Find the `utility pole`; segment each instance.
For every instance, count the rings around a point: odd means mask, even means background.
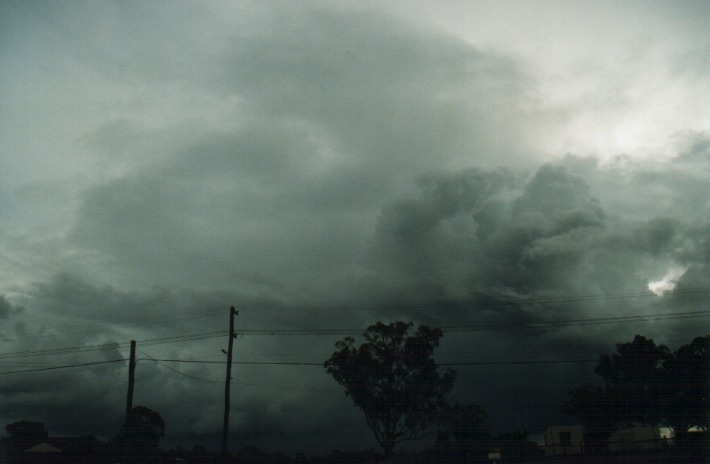
[[[238,311],[232,306],[230,309],[230,320],[229,338],[227,356],[227,362],[225,386],[225,401],[223,426],[222,447],[222,451],[223,457],[226,457],[228,453],[228,434],[229,422],[230,400],[230,389],[231,377],[232,357],[234,337],[236,338],[234,331],[234,321],[235,315],[238,315]]]
[[[126,407],[125,428],[127,431],[130,427],[132,422],[133,397],[135,378],[136,354],[136,340],[131,340],[130,350],[129,371],[128,387]]]
[[[135,449],[132,439],[133,425],[132,408],[133,410],[133,398],[135,379],[136,353],[136,341],[131,339],[130,351],[128,389],[126,405],[125,424],[124,422],[123,433],[125,434],[129,441],[123,448],[123,457],[126,462],[132,462],[134,457]]]

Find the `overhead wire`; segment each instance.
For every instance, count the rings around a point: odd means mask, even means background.
[[[441,327],[442,330],[454,332],[459,331],[482,330],[490,329],[511,328],[540,329],[564,326],[583,326],[613,323],[632,322],[639,322],[672,319],[682,319],[704,317],[710,316],[710,311],[691,311],[693,312],[670,313],[636,315],[608,317],[600,318],[576,319],[546,321],[530,322],[523,322],[516,324],[487,324],[465,326]]]
[[[137,350],[144,355],[147,356],[147,360],[156,362],[159,365],[167,369],[184,377],[203,382],[208,383],[221,383],[221,382],[209,379],[205,379],[188,374],[172,367],[166,364],[160,360],[154,358],[139,348]],[[140,361],[142,359],[138,359],[136,362]]]
[[[467,362],[442,362],[437,364],[440,366],[474,366],[497,365],[519,365],[542,364],[557,364],[580,363],[598,362],[598,359],[573,359],[567,360],[560,359],[556,360],[532,360],[510,361],[489,361]],[[221,382],[209,379],[200,378],[184,372],[167,365],[166,363],[218,364],[225,365],[226,361],[197,360],[183,359],[168,359],[154,358],[142,350],[138,349],[147,358],[140,358],[139,360],[146,360],[155,362],[171,371],[188,378],[199,381],[210,383],[221,383]],[[0,375],[4,375],[41,372],[80,367],[92,366],[120,362],[129,361],[125,358],[104,361],[88,362],[80,363],[66,364],[37,368],[0,372]],[[312,366],[323,367],[323,362],[287,361],[233,361],[233,364],[242,365],[294,366]]]
[[[610,301],[643,298],[659,298],[651,291],[636,292],[553,297],[526,297],[514,298],[502,296],[497,301],[488,301],[477,303],[415,302],[384,305],[361,304],[333,305],[311,305],[284,307],[253,305],[244,306],[240,310],[247,311],[295,312],[302,311],[374,311],[435,309],[439,311],[481,309],[505,307],[515,305],[572,303],[590,301]],[[208,309],[156,315],[146,315],[139,317],[110,319],[97,323],[73,325],[69,327],[54,327],[11,333],[5,332],[1,334],[5,340],[12,340],[29,335],[50,332],[69,335],[93,332],[108,325],[123,325],[138,326],[164,322],[166,319],[171,321],[216,316],[224,313],[222,309]],[[675,290],[671,295],[678,296],[706,293],[710,291],[710,286]]]
[[[498,329],[541,329],[567,326],[588,325],[629,322],[639,322],[655,320],[695,318],[710,316],[710,310],[676,313],[646,314],[597,318],[575,319],[529,322],[513,322],[485,324],[441,326],[441,330],[447,332],[459,332]],[[362,329],[349,328],[348,329],[241,329],[237,332],[242,335],[344,335],[360,333]]]
[[[291,312],[304,311],[367,311],[410,310],[436,308],[438,310],[455,310],[478,309],[505,307],[513,305],[571,303],[593,301],[613,301],[644,298],[648,299],[660,298],[654,293],[648,290],[639,292],[611,293],[553,297],[528,297],[522,296],[515,298],[498,294],[499,299],[492,301],[486,301],[473,303],[439,302],[415,302],[372,305],[374,304],[313,305],[293,306],[277,308],[272,306],[244,306],[240,310],[260,310]],[[680,296],[704,293],[710,292],[710,286],[674,290],[671,295]]]
[[[509,361],[488,361],[466,362],[442,362],[436,364],[440,366],[465,366],[506,365],[554,364],[583,363],[598,362],[598,359],[558,359],[554,360],[531,360]],[[233,361],[233,364],[246,365],[266,365],[289,366],[316,366],[323,367],[324,362],[288,361]],[[164,359],[152,358],[153,361],[165,363],[171,362],[178,363],[217,364],[226,365],[226,361],[191,360],[177,359]]]
[[[54,366],[39,368],[0,372],[0,375],[6,375],[24,373],[32,373],[48,371],[71,368],[91,366],[98,365],[128,361],[128,359],[123,358],[121,359],[116,359],[104,361],[90,362],[71,364],[58,365]]]
[[[440,328],[446,332],[459,332],[504,329],[523,329],[527,330],[546,329],[569,326],[579,326],[675,319],[697,318],[710,316],[710,310],[676,313],[646,314],[598,318],[555,320],[551,321],[491,324],[444,326]],[[129,342],[110,342],[105,344],[65,347],[37,350],[30,350],[0,353],[0,359],[42,356],[52,356],[85,352],[117,349],[128,346]],[[352,335],[362,332],[362,328],[352,329],[242,329],[238,331],[238,335],[309,335],[313,336],[330,335]],[[142,346],[147,346],[200,340],[225,336],[229,332],[225,330],[153,338],[139,341]]]
[[[164,322],[167,318],[171,321],[208,317],[224,313],[222,310],[195,310],[179,313],[172,313],[168,315],[164,314],[132,318],[110,319],[104,320],[99,324],[95,323],[85,324],[75,324],[69,327],[43,327],[39,329],[31,330],[24,330],[20,332],[10,333],[6,332],[2,333],[3,339],[10,341],[29,336],[50,333],[55,333],[65,335],[75,335],[87,333],[94,333],[98,330],[110,325],[129,325],[132,327],[140,326]]]
[[[710,315],[710,311],[695,311],[691,312],[633,315],[597,318],[558,320],[527,323],[486,324],[472,325],[444,326],[441,330],[457,332],[511,328],[534,329],[542,329],[566,326],[581,326],[614,323],[639,322],[644,321],[705,317]],[[0,353],[0,358],[20,358],[34,356],[49,356],[101,350],[117,349],[128,345],[128,343],[106,343],[99,345],[65,347],[41,350],[30,350],[5,353]],[[238,332],[242,335],[337,335],[358,333],[362,329],[243,329]],[[143,346],[199,340],[224,336],[228,331],[221,330],[210,332],[146,339],[139,342]],[[591,362],[595,360],[560,361],[554,360],[539,361],[481,362],[463,363],[447,363],[441,365],[531,364],[536,363],[577,362]],[[1,372],[0,375],[29,372],[39,372],[51,370],[100,364],[104,362],[65,365]],[[323,365],[320,363],[248,361],[234,361],[238,364],[287,365]],[[578,297],[543,301],[550,303],[588,300],[592,297]],[[194,311],[183,313],[182,317],[196,317],[217,311]],[[136,320],[124,319],[123,322],[156,321],[161,317],[147,317]],[[619,294],[615,298],[627,298],[645,296],[641,294]],[[682,294],[705,292],[704,288],[685,290]],[[181,360],[181,362],[208,362],[204,361]],[[211,363],[221,363],[219,360]],[[121,360],[108,361],[116,362]]]
[[[586,318],[531,322],[441,326],[442,331],[459,332],[504,329],[540,330],[561,327],[587,326],[614,323],[644,322],[663,320],[699,318],[710,316],[710,310],[668,313],[642,314],[594,318]],[[538,298],[491,302],[478,305],[441,305],[424,303],[394,305],[375,309],[423,309],[430,308],[463,310],[477,308],[489,308],[520,304],[549,304],[591,301],[603,299],[616,300],[651,297],[656,296],[647,292],[599,296],[592,295],[562,298]],[[110,342],[102,344],[0,353],[0,364],[20,364],[4,359],[62,355],[125,348],[129,343]],[[598,359],[539,359],[537,360],[439,362],[438,366],[451,367],[482,366],[505,366],[584,363],[598,362]],[[0,375],[9,375],[48,372],[66,369],[77,369],[126,362],[126,358],[56,365],[45,363],[21,361],[22,365],[36,365],[40,367],[2,371]],[[362,329],[325,328],[320,329],[243,329],[237,332],[241,335],[347,335],[361,333]],[[166,359],[156,358],[139,349],[146,358],[140,358],[151,361],[187,379],[214,384],[223,382],[194,376],[168,365],[172,363],[223,364],[227,362],[196,359]],[[227,330],[215,331],[145,339],[137,342],[144,346],[187,342],[227,336]],[[166,315],[110,320],[104,323],[81,326],[72,330],[56,329],[57,333],[80,334],[106,324],[144,325],[166,320]],[[323,362],[289,361],[263,361],[235,360],[233,364],[242,365],[286,366],[323,366]],[[365,307],[312,306],[291,308],[263,308],[275,311],[365,310]],[[174,315],[169,319],[187,319],[222,314],[222,310],[192,311]],[[241,382],[235,384],[260,388],[273,388],[293,390],[317,390],[279,385],[258,385]],[[677,295],[688,295],[708,292],[709,286],[673,292]],[[2,335],[8,340],[7,334]]]
[[[129,346],[131,342],[111,342],[103,344],[55,348],[49,349],[20,351],[4,353],[0,353],[0,359],[5,358],[15,358],[71,354],[82,352],[110,350]],[[143,346],[199,340],[209,338],[213,338],[225,335],[228,332],[223,330],[210,332],[164,337],[153,338],[139,341]]]

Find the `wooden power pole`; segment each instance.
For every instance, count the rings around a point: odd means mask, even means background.
[[[131,342],[129,366],[129,372],[128,387],[126,407],[125,428],[127,430],[131,427],[133,403],[133,397],[135,378],[136,354],[136,341],[132,340]]]
[[[238,313],[233,306],[230,309],[230,319],[229,338],[227,354],[227,362],[225,386],[225,401],[223,427],[222,446],[222,453],[225,457],[228,453],[228,433],[229,423],[230,401],[230,391],[231,375],[232,359],[233,345],[235,336],[234,329],[234,318]]]

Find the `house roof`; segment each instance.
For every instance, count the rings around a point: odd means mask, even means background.
[[[28,449],[23,452],[28,453],[60,453],[61,450],[49,444],[50,443],[43,442]]]

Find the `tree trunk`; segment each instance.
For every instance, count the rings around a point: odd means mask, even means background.
[[[394,453],[394,445],[395,445],[393,441],[389,441],[387,442],[381,444],[381,445],[383,449],[385,457],[386,458],[391,457]]]

